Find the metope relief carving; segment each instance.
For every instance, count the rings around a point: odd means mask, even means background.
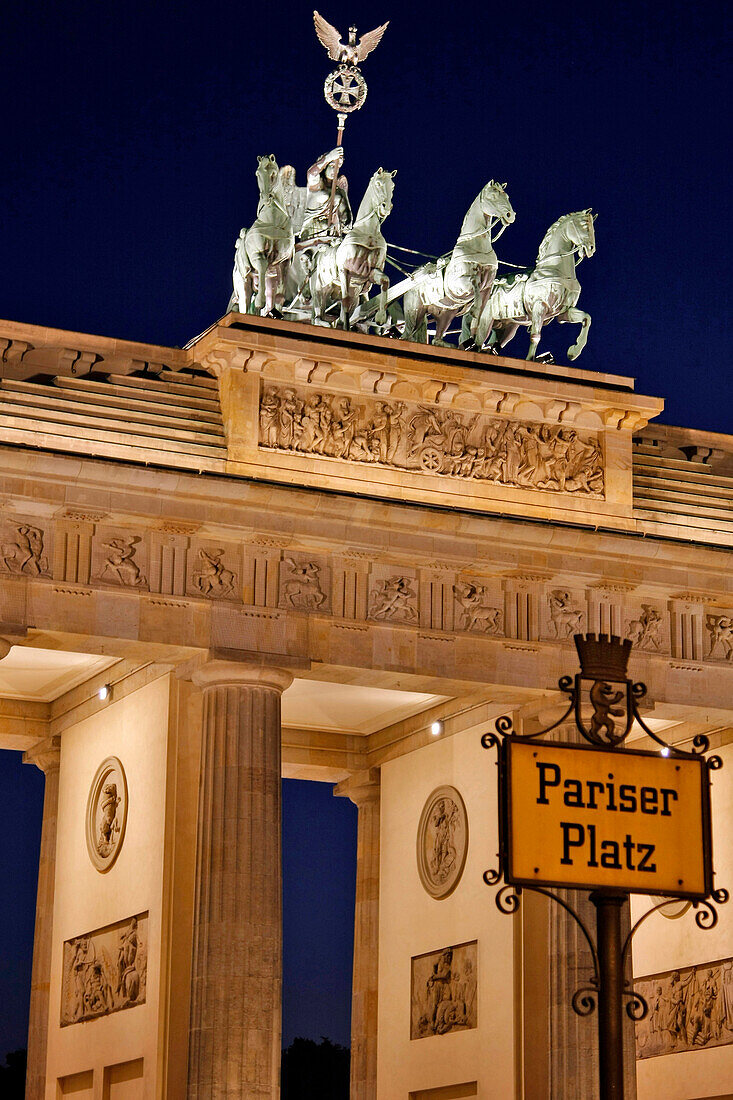
[[[680,1052],[694,1051],[733,1043],[733,957],[718,961],[680,969],[637,979],[634,984],[649,1006],[648,1016],[636,1025],[636,1058],[641,1059]]]
[[[419,1039],[477,1027],[477,942],[473,941],[412,958],[411,991],[411,1040]]]
[[[400,401],[377,401],[273,386],[263,389],[260,400],[260,447],[364,463],[375,463],[403,470],[479,480],[528,489],[602,496],[604,491],[603,460],[598,436],[568,427],[508,420],[479,414],[472,415]]]
[[[287,556],[280,562],[280,590],[279,607],[310,611],[328,611],[329,570],[313,561],[297,561]]]
[[[194,563],[190,573],[189,589],[191,593],[214,599],[234,598],[237,575],[233,569],[228,568],[223,560],[226,552],[223,548],[211,547],[199,547],[196,551],[194,557]]]
[[[35,576],[48,575],[49,571],[48,557],[44,543],[45,537],[43,530],[29,523],[5,525],[0,538],[0,563],[5,571],[18,575]]]
[[[453,892],[459,883],[465,864],[468,847],[468,823],[466,807],[460,794],[454,786],[441,786],[432,792],[425,803],[419,822],[417,836],[417,866],[421,882],[427,893],[436,900],[444,898]]]
[[[145,912],[64,942],[60,1023],[62,1027],[91,1020],[145,1003],[146,990],[148,935],[148,913]]]
[[[562,589],[554,589],[548,595],[549,623],[549,632],[552,639],[565,640],[570,639],[573,635],[582,631],[583,627],[584,611],[576,602],[570,593]]]
[[[96,581],[123,587],[142,588],[147,586],[147,580],[137,556],[141,537],[132,535],[106,537],[101,543],[101,550],[95,545],[99,560],[93,578]]]
[[[733,661],[733,615],[707,615],[706,626],[710,636],[709,658]]]
[[[416,581],[402,576],[392,576],[375,583],[371,593],[369,608],[369,617],[376,621],[398,622],[409,624],[417,624],[419,619],[417,600]]]
[[[467,631],[488,634],[499,635],[503,633],[503,612],[501,607],[495,606],[494,599],[486,586],[469,582],[461,582],[453,586],[453,591],[455,598],[461,609],[460,629]]]
[[[637,649],[644,649],[650,651],[661,651],[663,647],[662,629],[663,625],[663,616],[652,604],[644,603],[641,607],[641,611],[637,618],[630,620],[626,625],[626,636]]]
[[[127,818],[128,804],[127,782],[123,766],[117,757],[108,757],[100,765],[91,784],[86,809],[86,839],[89,856],[96,869],[103,873],[111,868],[118,856],[123,843]]]

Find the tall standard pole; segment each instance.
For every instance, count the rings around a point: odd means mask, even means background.
[[[625,894],[594,891],[589,896],[596,909],[598,965],[599,970],[598,1019],[600,1100],[624,1100],[623,1031],[623,993],[624,981],[622,961],[621,928],[621,909],[629,896]]]

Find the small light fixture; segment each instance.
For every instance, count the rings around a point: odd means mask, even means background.
[[[442,722],[436,719],[431,725],[430,729],[433,736],[439,736],[443,731],[444,727]]]
[[[98,698],[102,701],[107,700],[111,695],[111,684],[105,684],[99,688],[98,693]]]
[[[665,746],[660,750],[662,756],[667,757],[670,755],[670,751],[671,751],[669,747]]]

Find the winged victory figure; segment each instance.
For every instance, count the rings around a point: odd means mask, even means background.
[[[340,64],[351,66],[356,66],[368,56],[378,45],[388,26],[388,22],[363,35],[357,45],[356,38],[357,29],[353,26],[349,28],[349,39],[347,45],[342,42],[338,31],[323,18],[318,12],[314,11],[313,16],[316,33],[319,40],[326,50],[330,58]]]

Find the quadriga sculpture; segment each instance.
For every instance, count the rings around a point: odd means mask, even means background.
[[[577,341],[568,350],[568,358],[572,360],[578,357],[585,346],[591,321],[590,315],[576,307],[581,288],[575,273],[576,264],[595,253],[594,215],[589,209],[565,215],[550,226],[540,246],[534,268],[496,279],[479,319],[474,344],[481,350],[488,341],[489,348],[503,348],[513,337],[521,325],[530,329],[530,347],[526,358],[531,361],[535,358],[543,326],[552,320],[582,325]]]
[[[287,267],[293,255],[295,242],[291,217],[287,207],[280,171],[274,155],[259,157],[256,174],[260,195],[256,220],[249,230],[242,229],[235,247],[235,258],[233,274],[233,292],[228,309],[236,308],[241,312],[267,314],[282,307],[284,299],[284,281]]]
[[[329,324],[323,315],[334,303],[340,303],[340,326],[348,329],[357,306],[366,299],[373,284],[378,281],[381,291],[376,317],[377,324],[386,324],[386,295],[389,285],[389,279],[384,270],[387,250],[387,245],[381,231],[382,224],[391,211],[395,173],[380,168],[372,176],[353,223],[341,240],[326,246],[317,253],[310,281],[312,322],[316,324]]]
[[[506,185],[491,180],[480,192],[465,215],[460,234],[447,262],[424,265],[413,274],[413,286],[405,292],[403,303],[405,324],[403,339],[427,343],[427,315],[435,318],[436,328],[433,345],[449,346],[443,338],[455,317],[465,315],[464,339],[474,342],[478,321],[497,273],[498,261],[493,247],[492,232],[498,220],[503,228],[515,221],[515,213],[505,190]]]

